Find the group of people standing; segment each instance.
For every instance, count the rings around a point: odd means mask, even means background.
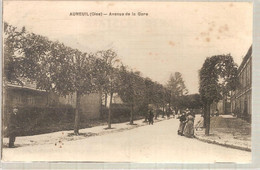
[[[185,112],[182,112],[182,114],[179,118],[180,122],[178,130],[178,135],[185,136],[190,138],[194,137],[194,119],[195,117],[187,108]]]

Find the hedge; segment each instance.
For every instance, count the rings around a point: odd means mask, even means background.
[[[18,110],[18,116],[17,116],[19,124],[19,133],[22,137],[24,135],[28,135],[28,131],[34,134],[34,129],[47,127],[53,125],[65,122],[73,122],[74,118],[75,109],[69,106],[61,107],[19,107]],[[4,130],[6,126],[7,126],[10,113],[11,113],[12,109],[11,107],[6,107],[5,106],[3,119],[4,123],[3,122]],[[4,131],[4,135],[6,134]]]

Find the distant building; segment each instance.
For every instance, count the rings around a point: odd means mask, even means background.
[[[251,119],[252,111],[252,45],[249,49],[242,62],[238,69],[239,85],[236,90],[231,92],[231,111],[239,117],[250,120]]]
[[[217,109],[218,109],[218,113],[222,115],[223,114],[231,114],[231,104],[230,97],[226,96],[227,97],[223,97],[225,98],[217,102],[213,102],[210,107],[210,114],[214,114],[216,110]]]
[[[118,93],[114,93],[112,97],[112,104],[124,104],[124,103]],[[105,94],[103,97],[102,104],[103,106],[108,108],[109,106],[110,100],[110,96],[108,93],[105,97]]]
[[[117,104],[124,104],[124,103],[121,98],[116,92],[113,96],[112,103]]]

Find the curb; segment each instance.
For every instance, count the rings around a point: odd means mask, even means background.
[[[84,139],[86,138],[96,136],[100,136],[113,133],[118,132],[127,131],[125,130],[130,130],[140,127],[144,126],[148,126],[148,122],[144,124],[137,124],[131,125],[128,123],[127,122],[128,127],[118,128],[119,129],[115,128],[113,130],[113,126],[111,131],[102,131],[98,133],[97,133],[94,135],[90,135],[90,136],[79,139],[75,139],[78,140]],[[158,119],[154,120],[154,123],[160,122],[165,120],[169,120],[168,119],[164,119],[160,120],[161,119]]]
[[[127,125],[131,127],[129,127],[121,128],[112,130],[107,132],[105,131],[103,131],[99,133],[96,134],[100,135],[98,134],[104,135],[102,134],[107,134],[115,132],[120,132],[125,130],[129,130],[144,126],[147,126],[148,125],[148,121],[146,124],[139,124],[131,125],[128,123]],[[154,123],[160,122],[165,120],[169,120],[167,119],[162,119],[164,120],[157,119],[153,121],[155,122]]]
[[[251,149],[246,147],[243,147],[235,145],[223,143],[218,142],[214,140],[207,139],[203,139],[195,135],[195,138],[201,141],[213,144],[215,144],[226,147],[230,148],[237,149],[245,151],[251,152]]]
[[[100,136],[113,133],[118,132],[127,131],[125,130],[130,130],[140,127],[149,125],[148,124],[148,122],[144,124],[138,124],[130,125],[129,122],[127,123],[128,127],[117,128],[113,128],[112,126],[112,130],[108,131],[104,130],[105,131],[101,131],[97,133],[96,133],[93,135],[88,136],[80,139],[75,139],[78,140],[84,139],[86,138],[96,136]],[[165,120],[156,119],[158,120],[154,120],[154,123],[160,122]]]

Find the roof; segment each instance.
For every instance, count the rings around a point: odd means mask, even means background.
[[[16,85],[14,84],[8,83],[3,86],[5,86],[11,88],[19,89],[30,90],[40,92],[47,92],[45,90],[35,89],[37,88],[26,86]]]
[[[239,73],[247,62],[248,60],[252,55],[252,45],[251,45],[247,53],[243,59],[242,63],[241,64],[238,69],[238,71]]]

